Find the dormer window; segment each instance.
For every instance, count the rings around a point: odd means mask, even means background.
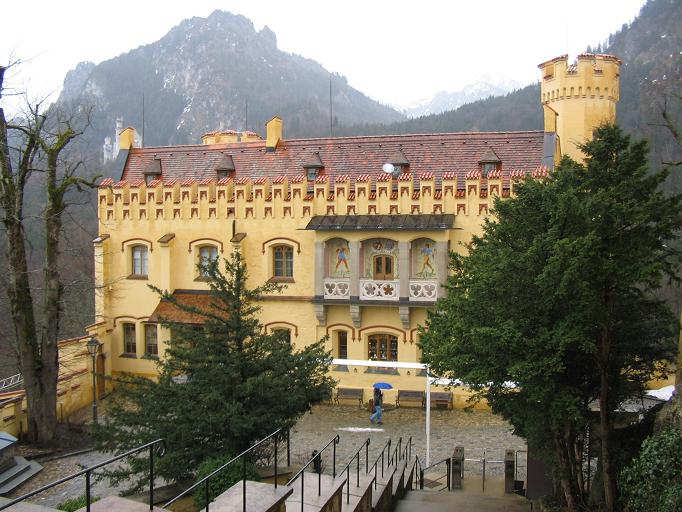
[[[496,171],[500,168],[501,164],[501,160],[492,148],[488,148],[483,156],[479,161],[479,165],[482,173],[482,178],[487,178],[490,172]]]
[[[402,150],[403,149],[398,148],[388,159],[388,163],[392,164],[394,168],[394,176],[398,176],[403,172],[408,170],[409,162],[406,157]]]
[[[306,174],[307,182],[314,182],[321,173],[324,168],[324,165],[320,159],[319,152],[315,152],[310,155],[304,160],[303,165]]]
[[[155,180],[161,179],[161,159],[155,156],[153,160],[145,167],[143,171],[145,183],[148,186]]]
[[[230,155],[222,154],[219,159],[214,168],[216,175],[216,179],[219,180],[234,177],[235,169],[234,161]]]

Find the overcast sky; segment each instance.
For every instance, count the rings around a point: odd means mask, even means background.
[[[253,21],[258,30],[266,24],[276,33],[280,49],[315,59],[331,71],[345,75],[351,85],[381,102],[401,106],[430,97],[439,90],[455,90],[484,76],[494,81],[511,80],[527,83],[538,79],[537,63],[564,53],[574,55],[602,40],[636,16],[645,0],[573,0],[569,2],[518,0],[422,0],[409,2],[376,0],[310,1],[146,0],[132,2],[3,0],[0,34],[0,63],[5,63],[11,55],[29,61],[8,77],[12,86],[28,90],[33,97],[59,93],[66,72],[83,60],[101,62],[141,45],[156,41],[183,19],[194,16],[205,17],[217,8],[241,14]]]

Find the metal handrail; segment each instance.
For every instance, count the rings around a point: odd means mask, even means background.
[[[397,465],[396,462],[396,458],[399,462],[402,449],[402,437],[400,437],[395,447],[392,452],[393,453],[389,452],[388,456],[388,460],[387,467],[390,467],[392,463]]]
[[[411,458],[412,444],[412,436],[410,436],[403,450],[402,457],[403,460],[407,460]]]
[[[321,460],[321,455],[330,444],[333,444],[333,478],[336,478],[336,448],[340,438],[338,434],[333,438],[323,447],[284,485],[289,486],[300,476],[301,478],[301,511],[304,511],[304,474],[305,470],[310,464]],[[318,476],[318,498],[321,494],[321,466],[317,470]]]
[[[278,441],[277,436],[285,430],[284,428],[279,428],[239,454],[226,463],[198,481],[190,487],[163,505],[163,508],[167,508],[179,499],[198,487],[203,483],[205,487],[204,491],[206,504],[205,508],[205,512],[209,512],[209,480],[218,473],[222,471],[234,462],[241,458],[243,463],[242,468],[242,483],[243,511],[246,512],[246,459],[245,455],[267,441],[274,437],[275,457],[274,474],[275,484],[275,489],[277,488],[278,472],[277,464],[278,460]],[[290,449],[289,430],[286,428],[287,452],[287,465],[290,466]]]
[[[451,458],[446,458],[425,468],[420,468],[420,489],[423,490],[424,486],[424,473],[429,470],[443,463],[447,464],[446,465],[447,471],[447,488],[449,492],[451,489]]]
[[[377,487],[377,467],[379,459],[381,459],[381,474],[382,480],[384,476],[385,454],[386,449],[388,449],[390,457],[390,447],[392,442],[389,438],[387,442],[383,447],[379,455],[372,466],[372,468],[374,471],[374,482],[375,490]],[[366,471],[366,475],[367,473],[370,471]]]
[[[165,442],[162,438],[157,440],[147,443],[115,457],[102,462],[78,472],[53,482],[12,500],[0,506],[0,510],[6,509],[13,505],[53,487],[77,477],[85,474],[85,482],[86,511],[90,512],[91,499],[90,490],[90,479],[92,471],[100,468],[110,463],[135,454],[144,450],[149,449],[150,473],[150,479],[149,510],[153,511],[154,493],[154,449],[157,445],[157,455],[162,457],[165,453]]]
[[[359,487],[360,467],[360,452],[364,446],[365,447],[366,475],[368,471],[368,447],[370,443],[370,438],[367,438],[365,442],[362,444],[351,458],[348,463],[340,472],[341,475],[345,470],[346,474],[347,500],[347,504],[349,503],[350,489],[350,466],[354,460],[357,460],[357,480],[356,487]]]
[[[414,470],[415,476],[414,481],[416,481],[416,484],[419,489],[423,489],[423,474],[422,465],[417,455],[415,455],[415,461]],[[420,475],[422,479],[420,481]]]

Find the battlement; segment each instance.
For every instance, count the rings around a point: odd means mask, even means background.
[[[267,177],[188,180],[153,181],[148,184],[141,180],[115,182],[109,178],[101,182],[98,192],[99,218],[101,222],[114,221],[148,222],[174,220],[213,219],[245,219],[294,218],[303,219],[316,215],[425,214],[487,215],[495,196],[508,197],[512,194],[515,182],[529,177],[540,178],[548,176],[547,168],[539,167],[533,170],[494,171],[484,178],[479,170],[470,172],[462,178],[453,172],[442,173],[438,182],[433,173],[422,173],[418,177],[408,173],[401,174],[399,179],[375,180],[368,176],[358,175],[352,184],[349,176],[339,176],[333,184],[324,176],[318,177],[314,183],[309,183],[299,177],[280,176],[273,180]]]
[[[539,65],[542,75],[541,90],[541,100],[544,104],[566,99],[591,98],[607,99],[616,103],[619,99],[619,73],[621,61],[614,56],[601,54],[580,54],[574,63],[569,64],[567,55],[563,55]]]

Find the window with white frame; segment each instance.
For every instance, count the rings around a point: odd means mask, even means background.
[[[208,277],[208,267],[210,263],[218,259],[218,251],[217,247],[208,245],[200,247],[199,252],[200,275],[203,277]]]
[[[148,274],[148,251],[146,246],[142,245],[136,245],[132,247],[131,256],[132,254],[132,274],[136,276],[142,276],[146,277]]]

